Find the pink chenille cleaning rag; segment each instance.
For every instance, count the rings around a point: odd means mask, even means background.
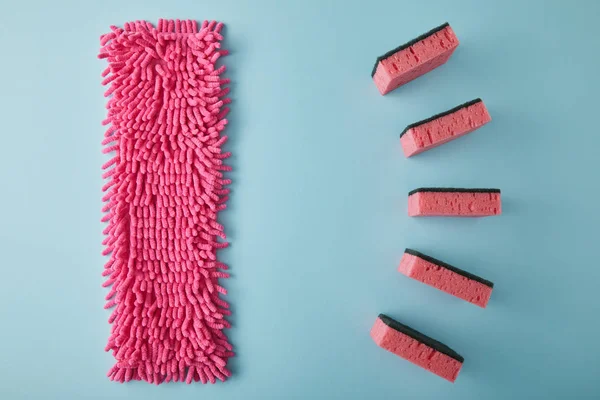
[[[228,52],[220,49],[222,23],[204,21],[200,27],[192,20],[159,20],[157,28],[145,21],[126,23],[123,28],[111,26],[111,32],[102,36],[99,58],[106,58],[109,65],[103,73],[103,85],[108,85],[108,116],[103,123],[109,126],[103,141],[104,152],[114,155],[103,167],[106,182],[102,222],[107,222],[104,254],[110,257],[105,266],[106,287],[110,287],[106,307],[114,309],[108,321],[112,326],[106,349],[114,355],[116,362],[107,374],[110,379],[119,382],[142,380],[156,384],[172,381],[213,383],[218,379],[225,381],[230,374],[225,365],[234,352],[222,329],[230,327],[224,316],[229,316],[228,303],[219,297],[227,291],[218,284],[218,278],[227,278],[226,266],[217,259],[216,250],[227,246],[223,227],[217,221],[217,214],[226,207],[229,180],[222,173],[231,169],[222,162],[231,154],[221,151],[228,136],[223,135],[226,119],[229,89],[222,87],[230,81],[220,78],[226,66],[214,67],[217,60]]]

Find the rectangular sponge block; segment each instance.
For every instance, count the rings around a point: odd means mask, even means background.
[[[441,216],[474,217],[492,216],[501,214],[501,195],[499,189],[476,189],[454,188],[421,188],[410,191],[408,195],[408,216]]]
[[[479,306],[485,308],[487,305],[493,289],[493,283],[480,277],[455,267],[449,264],[411,249],[406,249],[399,266],[398,271],[409,277],[438,289]]]
[[[445,23],[414,39],[392,50],[377,58],[372,74],[373,79],[379,91],[383,95],[412,80],[438,67],[446,62],[460,43],[449,24]]]
[[[491,121],[491,118],[482,100],[478,98],[426,119],[409,125],[403,131],[400,135],[400,140],[405,156],[409,157],[440,145],[469,133]]]
[[[455,381],[464,361],[464,358],[447,346],[407,326],[402,324],[383,314],[380,314],[371,330],[371,337],[378,346],[403,358],[451,382]]]

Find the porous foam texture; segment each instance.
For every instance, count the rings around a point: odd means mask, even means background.
[[[372,72],[372,77],[380,93],[384,95],[410,81],[438,67],[446,62],[460,43],[449,24],[445,23],[414,39],[396,48],[377,58],[375,65]]]
[[[464,361],[464,358],[447,346],[381,313],[376,320],[370,332],[372,338],[378,346],[403,358],[451,382],[455,382]]]
[[[408,125],[400,135],[400,140],[405,156],[409,157],[451,141],[469,133],[477,129],[491,121],[491,118],[482,100],[480,99],[475,99],[421,121]]]
[[[478,189],[456,188],[419,188],[408,193],[408,212],[409,216],[443,216],[466,217],[477,217],[501,215],[501,195],[499,189]]]
[[[493,283],[480,277],[455,267],[442,261],[411,249],[406,249],[399,266],[398,271],[407,276],[421,282],[450,294],[484,308],[486,307],[493,289]]]
[[[222,173],[231,169],[223,163],[230,154],[221,150],[228,137],[222,133],[226,125],[228,80],[221,77],[226,66],[214,67],[217,60],[228,52],[220,49],[222,23],[204,21],[199,28],[194,20],[161,20],[156,27],[145,21],[126,23],[123,28],[112,26],[111,32],[102,36],[99,58],[107,59],[109,65],[103,73],[103,85],[108,85],[108,118],[102,123],[109,126],[104,136],[104,153],[112,153],[114,157],[103,166],[106,183],[102,221],[107,223],[104,255],[110,255],[103,274],[107,279],[104,286],[110,287],[105,308],[113,308],[109,321],[112,326],[106,349],[114,355],[116,363],[108,372],[109,379],[120,382],[141,380],[156,384],[169,381],[213,383],[218,379],[223,381],[231,374],[225,365],[234,352],[222,329],[230,327],[224,316],[230,315],[228,303],[219,297],[227,292],[218,282],[219,278],[227,278],[226,265],[217,260],[217,250],[227,246],[223,227],[217,221],[217,214],[226,207],[229,180]]]

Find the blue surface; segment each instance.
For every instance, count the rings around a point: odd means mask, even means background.
[[[0,6],[2,153],[1,159],[0,300],[0,399],[414,399],[599,398],[600,312],[598,251],[600,216],[598,107],[600,50],[597,24],[600,2],[526,1],[414,1],[380,0],[371,4],[343,1],[264,2],[184,1],[171,5],[166,1],[58,1],[4,2]],[[225,21],[233,102],[230,129],[234,185],[229,210],[222,215],[233,245],[221,255],[231,266],[233,277],[225,283],[234,312],[229,335],[239,354],[230,363],[235,376],[225,384],[211,386],[171,384],[157,387],[142,383],[119,385],[104,377],[114,359],[102,350],[109,333],[108,312],[103,309],[101,238],[101,121],[105,114],[98,37],[112,25],[139,18],[155,21],[160,17],[221,20]],[[369,77],[376,56],[445,21],[449,21],[462,43],[448,64],[382,98]],[[382,311],[450,345],[467,359],[454,386],[376,347],[367,334],[378,313]],[[483,97],[494,120],[473,134],[416,157],[404,159],[397,136],[407,124],[476,97]],[[406,216],[406,193],[417,186],[499,187],[503,190],[504,215],[481,219],[412,219]],[[488,308],[484,310],[401,276],[395,271],[404,247],[419,249],[493,281],[497,285]]]

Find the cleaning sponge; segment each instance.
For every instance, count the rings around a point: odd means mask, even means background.
[[[470,101],[421,121],[413,123],[406,127],[400,135],[400,140],[405,156],[409,157],[440,145],[469,133],[491,121],[491,118],[482,100],[478,98]]]
[[[398,271],[407,276],[455,296],[484,308],[486,307],[493,289],[493,283],[480,277],[455,267],[449,264],[411,249],[406,249],[399,266]]]
[[[458,40],[449,24],[445,23],[414,39],[392,50],[377,58],[371,75],[379,91],[383,95],[412,80],[438,67],[446,62],[459,44]]]
[[[464,361],[464,358],[447,346],[407,326],[402,324],[383,314],[380,313],[371,330],[371,336],[377,345],[435,374],[452,382],[455,381]]]
[[[501,198],[499,189],[476,189],[454,188],[418,188],[408,193],[408,212],[409,216],[447,216],[470,217],[492,216],[501,214]]]

